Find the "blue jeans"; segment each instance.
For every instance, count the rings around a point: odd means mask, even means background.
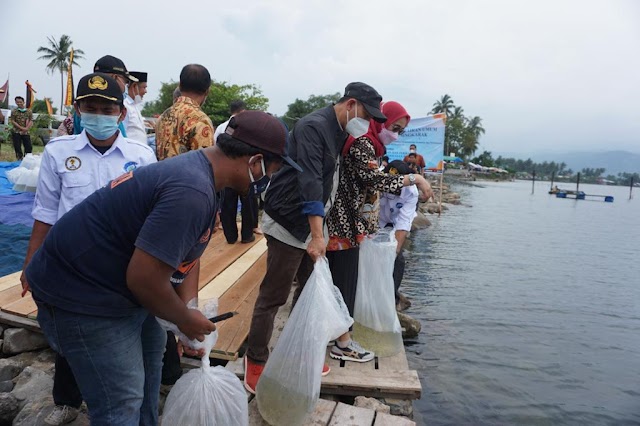
[[[166,332],[161,329],[154,316],[141,309],[140,313],[125,317],[102,317],[83,315],[63,310],[41,302],[36,302],[38,307],[38,321],[49,343],[54,350],[66,358],[77,381],[83,397],[86,401],[93,426],[109,425],[120,426],[158,425],[158,408],[163,354],[166,342]]]

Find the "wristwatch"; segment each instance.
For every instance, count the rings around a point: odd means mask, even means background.
[[[416,181],[415,175],[413,174],[409,174],[408,176],[410,184],[411,185],[415,185]]]

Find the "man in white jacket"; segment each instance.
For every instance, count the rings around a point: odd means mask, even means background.
[[[127,138],[135,140],[148,146],[147,135],[141,108],[144,96],[147,92],[147,83],[148,73],[132,71],[128,73],[139,80],[136,82],[131,82],[128,84],[127,95],[124,100],[124,104],[127,110],[127,114],[124,120],[126,130]]]

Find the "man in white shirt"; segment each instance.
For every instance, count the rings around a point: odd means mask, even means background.
[[[395,235],[397,242],[396,254],[397,253],[393,274],[396,304],[399,302],[399,287],[403,278],[405,266],[405,260],[403,254],[403,245],[411,229],[412,223],[417,214],[416,211],[419,195],[416,185],[404,187],[400,195],[396,195],[385,193],[381,194],[380,199],[380,203],[379,224],[380,228],[391,227],[395,228]],[[398,160],[394,160],[385,167],[385,173],[397,175],[406,175],[412,173],[411,169],[402,161]]]
[[[122,174],[148,164],[156,162],[155,153],[146,145],[122,136],[117,127],[128,111],[123,107],[123,94],[116,80],[105,74],[95,73],[83,77],[78,84],[75,108],[79,115],[84,129],[80,134],[63,136],[51,140],[44,149],[32,213],[34,224],[23,269],[27,266],[33,255],[42,244],[51,227],[66,213],[98,189]],[[54,380],[53,397],[56,407],[45,420],[45,424],[58,425],[67,423],[75,419],[82,401],[82,397],[70,368],[64,357],[57,354]],[[24,295],[29,288],[23,272],[21,279]]]
[[[147,85],[148,73],[132,71],[128,73],[136,78],[138,82],[129,82],[127,91],[127,95],[124,100],[124,105],[127,110],[127,114],[124,120],[127,138],[137,141],[146,145],[148,144],[146,129],[142,115],[141,108],[144,96],[147,92]]]

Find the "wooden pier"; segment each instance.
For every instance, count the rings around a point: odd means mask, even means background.
[[[250,326],[253,309],[266,268],[266,240],[259,235],[253,243],[227,245],[222,232],[218,231],[214,235],[202,257],[199,281],[199,301],[219,297],[219,312],[238,311],[238,315],[217,325],[219,332],[218,340],[210,356],[222,363],[228,361],[226,367],[242,378],[244,374],[242,354]],[[389,398],[411,401],[420,398],[422,390],[417,372],[409,368],[405,352],[403,347],[401,352],[393,357],[379,358],[367,363],[342,362],[331,359],[327,352],[326,361],[331,368],[331,374],[322,378],[321,393],[325,398],[338,399],[342,397],[366,396],[380,398]],[[321,398],[308,424],[319,425],[410,425],[415,423],[406,418],[380,414],[373,411]],[[40,331],[36,318],[37,308],[30,294],[21,298],[20,271],[0,278],[0,323]],[[291,296],[278,313],[270,346],[274,347],[291,310]],[[256,403],[249,394],[250,425],[260,425],[264,424],[258,412]],[[199,366],[199,362],[183,357],[183,367]]]

